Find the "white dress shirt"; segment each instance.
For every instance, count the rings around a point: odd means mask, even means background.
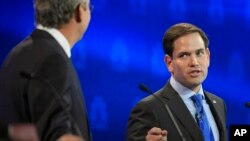
[[[180,96],[184,102],[188,109],[192,115],[195,120],[195,117],[196,109],[192,100],[191,99],[192,96],[196,94],[195,92],[185,87],[174,79],[172,76],[170,79],[170,83],[173,88]],[[216,123],[209,106],[206,101],[204,95],[203,89],[202,86],[201,86],[198,92],[199,95],[200,93],[203,97],[203,99],[202,101],[206,116],[207,116],[209,123],[210,126],[213,133],[214,138],[215,140],[213,141],[219,141],[219,134],[218,129]]]

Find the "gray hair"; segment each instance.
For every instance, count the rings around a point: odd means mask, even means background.
[[[79,4],[87,2],[87,0],[34,0],[35,16],[36,24],[40,24],[43,26],[51,28],[60,28],[62,25],[67,24],[72,17],[74,13],[75,9]]]

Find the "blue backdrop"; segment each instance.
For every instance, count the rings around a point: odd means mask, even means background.
[[[244,106],[245,101],[250,101],[249,88],[250,90],[250,74],[246,71],[250,69],[249,41],[250,27],[250,1],[244,0],[206,0],[202,1],[198,0],[128,0],[124,1],[114,0],[92,0],[93,5],[95,6],[89,28],[82,41],[78,42],[72,51],[72,59],[79,75],[86,100],[94,141],[124,141],[126,124],[130,111],[134,104],[147,95],[138,89],[138,84],[143,82],[155,91],[162,87],[166,82],[170,75],[165,67],[163,59],[164,56],[161,44],[162,37],[166,29],[173,24],[180,22],[190,22],[202,28],[207,33],[210,40],[211,62],[208,77],[204,83],[204,88],[216,94],[224,99],[227,105],[228,117],[227,125],[234,124],[250,124],[250,110]],[[31,33],[34,27],[34,17],[33,4],[32,0],[21,1],[19,0],[1,0],[0,5],[0,65],[9,51],[24,38]]]

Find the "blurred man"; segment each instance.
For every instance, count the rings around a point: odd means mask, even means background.
[[[181,23],[171,26],[166,32],[163,38],[163,46],[165,54],[164,61],[171,75],[171,77],[163,88],[152,95],[147,97],[139,102],[133,109],[129,118],[126,137],[127,141],[163,141],[161,140],[176,141],[226,141],[227,139],[225,121],[226,123],[226,113],[225,104],[223,100],[217,96],[206,91],[202,88],[202,82],[206,79],[210,60],[210,52],[208,46],[208,39],[205,33],[199,28],[191,24],[185,23]]]
[[[29,123],[35,126],[41,141],[54,141],[60,138],[61,140],[78,137],[87,141],[91,141],[89,126],[85,104],[78,78],[70,59],[71,53],[70,51],[76,42],[82,38],[89,24],[91,8],[89,0],[34,0],[36,28],[31,35],[21,42],[9,53],[3,64],[1,72],[0,93],[0,138],[7,138],[8,134],[8,129],[11,125]]]

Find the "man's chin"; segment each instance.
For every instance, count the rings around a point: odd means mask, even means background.
[[[203,81],[193,81],[191,84],[192,87],[197,87],[201,85]]]

